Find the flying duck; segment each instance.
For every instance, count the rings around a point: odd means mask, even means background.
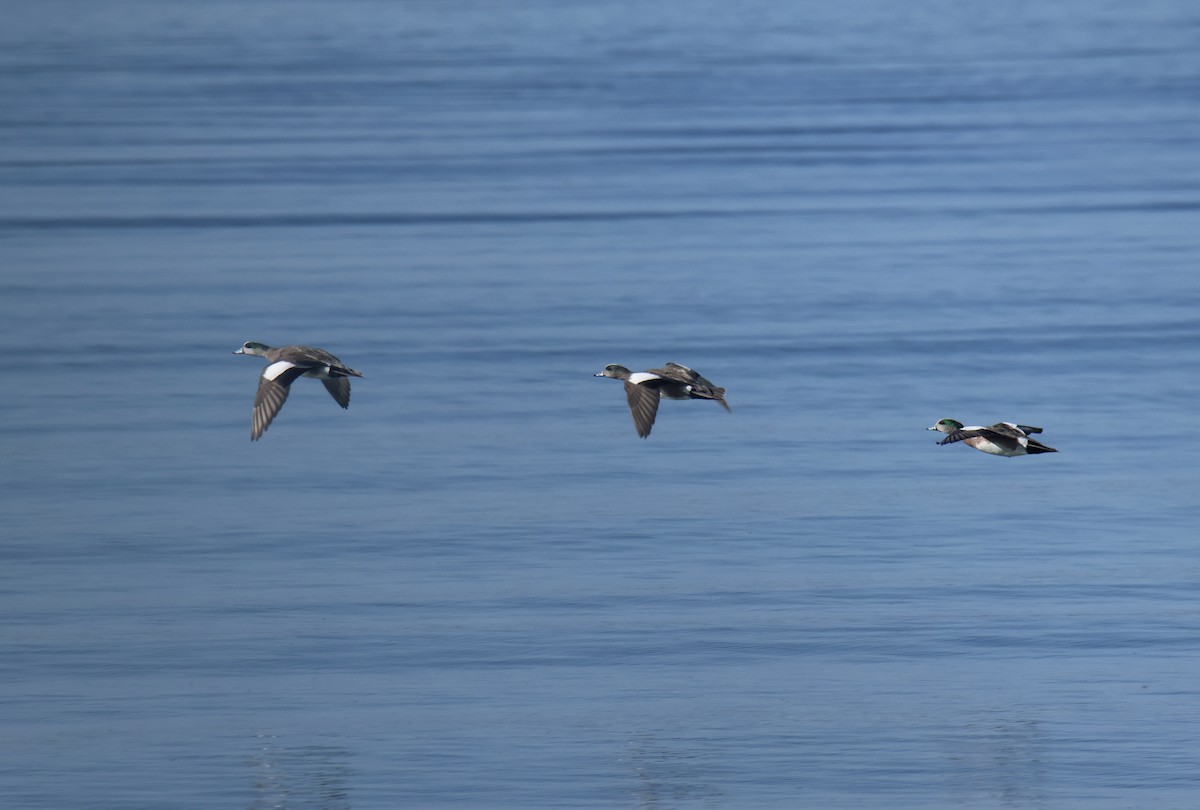
[[[951,419],[942,419],[927,429],[949,434],[937,444],[943,445],[961,441],[970,446],[985,453],[1008,457],[1055,452],[1058,450],[1031,438],[1030,434],[1043,433],[1042,428],[1006,422],[998,423],[988,427],[976,426],[964,426],[961,422]]]
[[[623,380],[631,413],[638,435],[643,439],[649,435],[655,421],[660,399],[704,399],[717,401],[727,412],[731,410],[724,397],[725,389],[714,385],[692,369],[669,361],[663,368],[634,373],[620,364],[610,364],[594,376]]]
[[[270,347],[265,344],[251,341],[243,344],[234,354],[254,355],[266,358],[269,362],[262,372],[254,403],[251,440],[256,442],[267,429],[287,399],[291,384],[301,376],[320,379],[332,398],[344,409],[348,408],[350,396],[349,376],[362,377],[361,373],[344,365],[337,357],[322,349],[303,346]]]

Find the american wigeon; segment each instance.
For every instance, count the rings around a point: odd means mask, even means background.
[[[269,362],[262,372],[254,403],[251,439],[257,441],[267,429],[287,399],[291,384],[301,376],[320,379],[332,398],[344,409],[348,408],[350,397],[349,376],[362,377],[361,373],[344,365],[338,358],[321,349],[303,346],[270,347],[265,344],[250,341],[232,353],[265,357]]]
[[[1030,437],[1030,434],[1041,433],[1043,428],[1003,422],[986,427],[978,426],[964,426],[961,422],[951,419],[943,419],[927,429],[949,434],[937,444],[943,445],[961,441],[970,446],[985,453],[1008,457],[1055,452],[1059,452]]]
[[[685,366],[669,362],[663,368],[634,373],[620,364],[610,364],[594,376],[623,380],[631,413],[638,435],[645,439],[650,433],[654,423],[661,398],[680,399],[704,399],[717,401],[727,411],[731,410],[724,398],[725,389],[716,386],[693,370]]]

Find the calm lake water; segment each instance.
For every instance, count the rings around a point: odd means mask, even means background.
[[[13,808],[1143,808],[1200,807],[1200,437],[1195,429],[1200,357],[1200,8],[1193,2],[927,3],[343,2],[44,2],[9,9],[0,38],[0,336],[11,366],[1,403],[0,792]],[[248,441],[259,359],[230,355],[244,340],[321,345],[364,373],[345,412],[305,379],[261,442]],[[590,376],[611,361],[640,369],[685,362],[727,389],[732,415],[707,402],[664,402],[652,437],[637,439],[619,383]],[[1056,454],[1006,460],[937,441],[925,428],[941,417],[1041,425]]]

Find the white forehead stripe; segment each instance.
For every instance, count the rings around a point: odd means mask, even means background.
[[[638,372],[630,375],[629,382],[633,384],[639,384],[654,379],[658,379],[662,378],[658,375],[647,372]]]
[[[266,379],[273,381],[280,375],[289,369],[294,368],[296,364],[286,361],[281,360],[267,366],[264,370],[262,376]]]

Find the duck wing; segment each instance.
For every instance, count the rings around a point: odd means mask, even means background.
[[[986,428],[994,434],[1006,437],[1015,440],[1026,438],[1028,431],[1021,427],[1012,423],[1001,422]]]
[[[340,359],[323,349],[305,346],[290,346],[278,350],[278,359],[288,361],[298,365],[303,365],[310,369],[324,367],[328,367],[330,375],[337,376],[352,376],[363,377],[361,373],[345,365]]]
[[[1029,435],[1043,432],[1043,428],[1031,426],[1023,425],[1010,422],[1002,422],[992,426],[995,429],[1000,430],[1006,427],[1019,431],[1025,435]]]
[[[646,438],[650,433],[655,421],[660,399],[660,393],[657,386],[649,384],[639,384],[625,381],[624,385],[631,414],[639,437]]]
[[[951,433],[937,444],[944,445],[957,442],[976,437],[981,437],[1001,448],[1008,450],[1016,450],[1023,445],[1020,439],[1026,439],[1025,434],[1014,428],[1002,425],[997,426],[961,428]]]
[[[262,377],[256,393],[253,410],[251,439],[256,442],[267,429],[282,407],[289,395],[291,382],[303,373],[303,369],[297,368],[294,374],[281,375],[274,378]]]
[[[717,386],[692,369],[677,363],[669,362],[661,369],[653,369],[651,372],[688,388],[687,394],[692,399],[707,399],[717,401],[726,410],[731,412],[731,408],[724,398],[725,388]]]
[[[325,388],[338,405],[344,409],[348,408],[350,400],[350,383],[348,378],[344,376],[332,376],[329,378],[323,378],[322,382]]]

